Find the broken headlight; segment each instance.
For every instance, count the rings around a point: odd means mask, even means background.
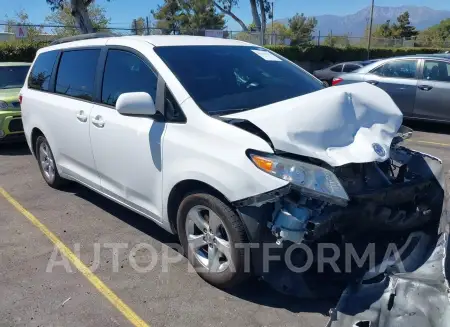
[[[324,168],[314,165],[281,157],[274,155],[249,152],[249,157],[258,168],[274,176],[287,181],[299,188],[304,194],[323,199],[334,200],[341,203],[349,201],[347,193],[334,173]]]

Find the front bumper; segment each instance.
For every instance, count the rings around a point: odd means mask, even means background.
[[[0,113],[0,143],[19,142],[24,140],[24,134],[20,111],[4,111]]]
[[[290,269],[304,267],[308,257],[302,246],[296,256],[290,253],[290,262],[286,262],[287,249],[293,244],[288,241],[293,238],[285,237],[267,223],[271,221],[275,223],[279,216],[276,206],[285,202],[292,189],[277,190],[267,196],[260,196],[234,203],[246,227],[250,242],[259,244],[258,248],[251,252],[254,271],[274,288],[284,293],[303,298],[340,298],[336,307],[332,309],[329,326],[334,327],[358,326],[363,327],[397,326],[402,327],[418,326],[443,327],[450,326],[450,290],[448,280],[450,265],[447,253],[449,249],[450,213],[449,196],[442,163],[436,158],[407,149],[399,147],[390,152],[397,162],[404,160],[408,172],[421,177],[416,179],[406,178],[407,182],[380,188],[368,193],[356,192],[346,207],[328,206],[317,216],[307,216],[308,222],[303,230],[302,240],[296,243],[310,248],[313,258],[311,268],[300,272]],[[362,258],[373,242],[374,263],[367,261],[362,265],[354,265],[354,260],[347,261],[347,244],[355,251],[357,257]],[[327,259],[334,256],[320,251],[321,245],[334,245],[340,252],[336,267],[341,269],[337,273]],[[272,243],[269,256],[283,258],[268,265],[269,252],[260,251],[264,244]],[[320,270],[320,261],[331,269]],[[273,244],[281,239],[285,239],[277,248]],[[308,202],[302,206],[312,209]],[[288,225],[280,224],[281,228]]]

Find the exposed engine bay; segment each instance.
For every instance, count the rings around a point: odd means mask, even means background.
[[[308,262],[308,269],[303,271],[288,269],[283,259],[265,264],[264,253],[259,249],[252,250],[252,262],[257,275],[281,292],[303,298],[342,298],[332,313],[330,324],[334,326],[397,326],[400,319],[407,319],[407,323],[416,326],[447,326],[449,310],[448,286],[445,274],[448,225],[447,211],[444,204],[446,190],[440,159],[406,148],[401,142],[411,134],[400,134],[391,144],[389,159],[381,162],[351,163],[336,167],[332,167],[314,158],[306,158],[278,152],[278,156],[287,156],[291,160],[306,160],[332,171],[348,194],[348,201],[336,200],[311,194],[294,184],[278,190],[234,203],[246,225],[252,242],[262,244],[275,243],[270,255],[278,254],[282,259],[289,251],[291,265],[304,268],[312,253],[313,262]],[[336,252],[347,253],[349,244],[358,257],[364,257],[370,244],[375,261],[348,266],[348,255],[335,256]],[[440,311],[439,319],[430,316],[433,312],[433,306],[438,306]],[[303,249],[292,251],[292,245],[305,245],[309,250]],[[322,263],[324,257],[332,258],[327,264]],[[407,302],[414,297],[418,299],[417,303]],[[396,251],[388,252],[393,243]],[[429,301],[419,298],[430,295]]]

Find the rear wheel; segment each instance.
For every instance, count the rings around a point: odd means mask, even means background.
[[[190,262],[202,278],[213,285],[220,288],[230,288],[237,285],[246,279],[250,272],[244,269],[244,262],[250,258],[244,258],[244,248],[235,245],[248,242],[244,227],[239,217],[228,205],[213,195],[205,193],[195,193],[187,196],[180,205],[177,220],[177,228],[181,243]]]
[[[59,175],[54,157],[48,142],[44,136],[39,136],[36,141],[36,145],[35,147],[36,151],[36,155],[41,173],[44,179],[48,185],[54,188],[60,188],[64,184],[65,180]]]

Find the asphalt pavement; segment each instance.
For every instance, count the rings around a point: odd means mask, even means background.
[[[177,252],[177,239],[149,220],[134,213],[82,186],[73,184],[60,191],[49,188],[41,177],[36,161],[25,145],[0,145],[0,204],[0,326],[181,326],[185,327],[196,326],[325,326],[328,320],[327,311],[336,304],[330,300],[306,301],[282,295],[272,290],[262,281],[252,280],[237,290],[227,292],[212,287],[190,270],[186,259]],[[407,122],[416,131],[409,143],[411,147],[444,159],[446,170],[450,170],[450,126]],[[64,255],[79,254],[81,268],[75,264]],[[157,255],[152,255],[141,244],[151,245]],[[136,267],[148,267],[151,263],[153,268],[138,272]],[[93,273],[83,271],[84,267],[90,267]]]

